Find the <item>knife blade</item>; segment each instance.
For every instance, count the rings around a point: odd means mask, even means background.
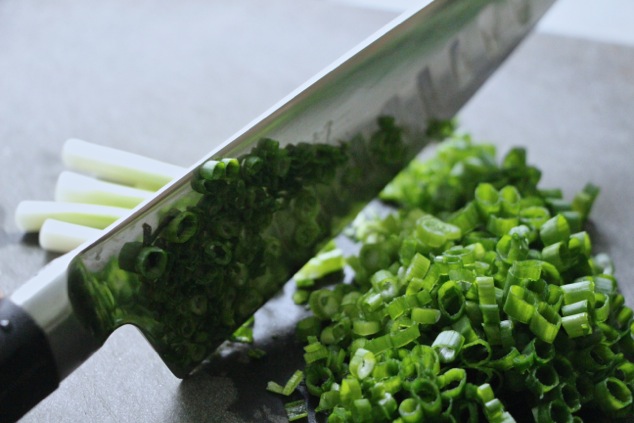
[[[209,155],[125,219],[112,226],[99,240],[51,264],[0,305],[0,364],[3,368],[0,397],[0,415],[8,420],[17,418],[41,399],[96,350],[119,325],[133,324],[139,327],[175,375],[185,377],[274,292],[315,252],[320,243],[332,236],[402,168],[428,142],[425,133],[428,121],[452,117],[515,47],[553,1],[549,0],[465,1],[434,0],[422,2],[417,8],[407,12],[288,96],[273,109]],[[195,233],[182,241],[188,231]],[[36,384],[41,392],[33,393]]]

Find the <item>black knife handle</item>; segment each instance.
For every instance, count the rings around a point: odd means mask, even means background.
[[[59,386],[59,377],[53,355],[47,339],[43,331],[24,310],[6,298],[0,300],[0,423],[16,421]]]

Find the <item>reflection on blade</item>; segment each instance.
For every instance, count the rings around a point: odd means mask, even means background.
[[[394,175],[410,157],[400,129],[391,117],[380,117],[374,134],[366,138],[360,135],[349,142],[337,145],[301,143],[280,147],[278,141],[263,139],[250,152],[235,159],[209,160],[198,169],[191,182],[193,190],[159,213],[157,225],[144,224],[137,240],[125,242],[117,255],[112,255],[104,268],[92,272],[80,261],[76,261],[70,274],[71,299],[79,311],[90,317],[99,336],[104,338],[117,326],[128,323],[137,324],[177,375],[185,375],[211,353],[288,280],[317,250],[321,243],[342,228],[385,184],[386,175]]]
[[[138,326],[177,376],[186,376],[304,264],[322,243],[338,232],[428,142],[424,132],[430,119],[452,117],[526,33],[553,0],[516,1],[437,0],[415,13],[407,14],[289,98],[283,105],[229,142],[96,243],[79,254],[69,268],[69,294],[75,311],[98,338],[103,340],[118,326],[128,323]]]

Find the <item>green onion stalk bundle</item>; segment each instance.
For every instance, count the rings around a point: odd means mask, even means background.
[[[591,239],[583,227],[599,189],[589,184],[571,201],[564,200],[561,191],[539,189],[540,170],[527,164],[525,149],[513,148],[499,163],[493,146],[476,144],[465,136],[455,136],[439,145],[434,159],[414,162],[385,188],[380,198],[399,207],[386,217],[359,218],[352,227],[354,239],[360,243],[360,252],[346,259],[354,274],[354,282],[337,284],[332,289],[306,283],[309,274],[319,277],[333,269],[333,251],[326,253],[324,273],[319,272],[319,256],[311,264],[311,272],[300,272],[297,301],[306,300],[313,314],[298,324],[297,335],[306,341],[304,379],[308,392],[319,399],[316,410],[326,416],[329,423],[392,421],[402,423],[427,421],[472,422],[482,421],[591,422],[633,415],[634,366],[633,313],[620,293],[609,260],[592,254]]]

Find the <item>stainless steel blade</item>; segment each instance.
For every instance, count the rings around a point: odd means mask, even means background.
[[[537,22],[555,0],[438,0],[421,2],[417,8],[407,12],[287,97],[269,112],[207,156],[127,218],[111,227],[99,240],[77,252],[68,270],[62,269],[56,277],[40,276],[11,298],[29,312],[47,333],[62,376],[67,375],[121,324],[134,324],[140,328],[176,376],[185,376],[296,271],[313,254],[320,243],[333,235],[428,143],[425,133],[429,120],[452,118]],[[292,165],[316,166],[323,175],[288,179],[284,168],[276,181],[246,182],[246,190],[232,207],[223,202],[222,214],[239,234],[219,234],[218,209],[213,203],[219,192],[216,182],[201,182],[201,168],[206,162],[228,158],[240,158],[241,176],[248,174],[249,158],[260,157],[266,170],[269,148],[290,158],[291,171],[303,172]],[[190,256],[205,257],[204,249],[217,260],[214,265],[195,266],[176,257],[183,257],[183,247],[163,238],[164,228],[176,213],[192,211],[197,215],[199,232]],[[168,271],[156,279],[120,267],[120,251],[134,242],[139,248],[154,247],[166,252]],[[304,222],[295,208],[303,194],[318,205],[312,222]],[[255,257],[245,258],[245,229],[257,226],[253,233]],[[298,247],[299,228],[311,234],[310,241]],[[276,204],[273,208],[259,209],[260,196]],[[185,304],[185,298],[205,298],[199,305]],[[230,252],[229,263],[221,263],[216,256]],[[226,182],[229,191],[245,188]],[[273,139],[280,144],[270,143],[264,148],[261,140]],[[276,186],[281,182],[294,184],[292,189]],[[307,162],[299,161],[304,153],[312,158]],[[221,246],[209,244],[222,239]],[[161,261],[159,254],[150,259]]]

